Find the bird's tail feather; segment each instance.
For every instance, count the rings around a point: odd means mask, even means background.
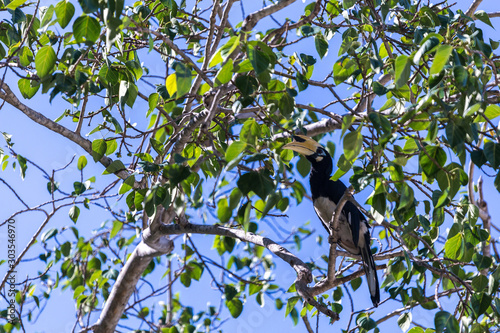
[[[380,302],[380,291],[378,279],[375,262],[372,255],[370,245],[370,238],[369,234],[365,235],[366,241],[366,245],[361,247],[361,254],[363,262],[363,266],[368,284],[372,302],[376,308]]]

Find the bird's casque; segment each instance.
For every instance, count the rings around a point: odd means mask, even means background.
[[[283,146],[283,149],[290,149],[303,155],[311,162],[310,183],[311,192],[314,208],[319,218],[330,235],[331,233],[330,222],[335,211],[337,204],[345,192],[346,187],[340,180],[334,181],[330,179],[333,168],[332,158],[325,148],[317,142],[309,137],[301,135],[293,136],[294,141]],[[371,252],[370,241],[369,225],[365,217],[352,202],[347,201],[343,207],[339,221],[338,233],[335,235],[338,240],[338,245],[353,255],[361,255],[370,293],[371,299],[374,306],[378,306],[380,299],[380,294],[378,278],[375,263]]]

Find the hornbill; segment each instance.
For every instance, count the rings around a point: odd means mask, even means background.
[[[330,179],[333,167],[332,159],[329,153],[319,143],[308,137],[301,135],[293,135],[294,141],[282,147],[285,149],[289,149],[297,152],[305,156],[311,163],[311,170],[309,179],[313,203],[316,213],[329,234],[331,233],[330,222],[335,211],[336,207],[346,190],[346,187],[340,180],[334,181]],[[365,217],[352,202],[347,201],[343,207],[339,221],[338,233],[335,235],[338,240],[338,245],[353,255],[361,255],[372,301],[374,306],[377,307],[380,301],[380,295],[378,278],[375,263],[371,252],[370,241],[369,225]]]

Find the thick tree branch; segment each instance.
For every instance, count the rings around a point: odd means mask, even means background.
[[[307,286],[312,280],[312,274],[308,266],[299,258],[280,245],[268,238],[248,232],[244,230],[225,227],[217,225],[201,225],[188,223],[184,226],[177,224],[164,224],[160,226],[160,232],[165,235],[192,233],[201,234],[207,234],[224,236],[238,239],[245,242],[249,242],[259,246],[263,246],[280,258],[286,262],[296,271],[297,277],[295,284],[298,294],[307,302],[315,307],[320,311],[334,320],[338,320],[338,315],[314,299],[314,297]]]
[[[248,32],[252,30],[260,20],[268,16],[273,14],[295,2],[297,0],[283,0],[271,5],[270,5],[248,15],[245,19],[242,25],[242,32]]]
[[[114,332],[117,324],[124,312],[129,299],[136,288],[138,282],[143,273],[153,258],[161,255],[170,253],[174,247],[174,243],[166,236],[158,232],[162,221],[171,223],[176,215],[172,207],[166,210],[159,208],[158,206],[156,214],[152,220],[149,227],[143,231],[142,240],[134,250],[124,266],[121,270],[101,313],[99,320],[93,327],[94,332],[104,333],[107,332]]]
[[[163,247],[162,252],[154,249],[142,242],[137,246],[128,259],[121,271],[105,304],[98,321],[92,328],[95,333],[105,333],[114,332],[116,326],[124,311],[130,297],[136,288],[136,286],[142,274],[148,266],[150,262],[154,257],[171,252],[173,249],[173,241],[168,241],[162,245]]]
[[[282,35],[285,31],[290,31],[288,30],[296,29],[306,24],[307,24],[311,23],[314,18],[318,15],[321,8],[321,5],[322,1],[320,0],[316,0],[315,6],[312,12],[307,16],[303,18],[295,23],[291,24],[287,21],[283,26],[275,30],[274,30],[264,37],[263,41],[266,42],[272,39],[273,37],[278,36],[278,37]]]
[[[242,241],[265,247],[290,265],[296,271],[298,278],[309,283],[312,281],[312,275],[307,265],[300,259],[286,249],[270,239],[244,230],[225,227],[217,225],[201,225],[188,223],[183,227],[178,224],[162,224],[158,230],[164,235],[183,234],[188,233],[205,234],[225,236],[238,239]]]
[[[477,10],[477,9],[482,2],[484,0],[474,0],[468,9],[465,13],[466,15],[474,18],[473,15]]]

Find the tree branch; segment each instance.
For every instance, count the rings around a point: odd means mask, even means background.
[[[171,223],[175,216],[173,208],[166,210],[158,209],[149,227],[143,231],[142,240],[134,250],[121,270],[101,313],[99,320],[93,327],[94,333],[103,333],[114,332],[117,324],[124,312],[129,299],[136,288],[138,282],[143,273],[153,258],[161,255],[170,253],[174,247],[173,241],[161,234],[158,230],[162,220],[166,222]]]
[[[136,27],[128,27],[127,29],[143,33],[149,33],[159,38],[166,44],[176,52],[185,62],[190,64],[190,65],[205,81],[211,87],[213,87],[213,83],[211,79],[194,63],[194,61],[175,45],[171,39],[157,31],[152,30],[144,28]]]
[[[466,15],[471,17],[475,19],[476,18],[472,15],[477,11],[477,9],[482,2],[484,0],[474,0],[473,2],[465,13]]]
[[[248,15],[245,19],[242,25],[242,32],[248,32],[252,30],[260,20],[267,16],[271,15],[295,2],[297,0],[283,0],[271,5],[270,5]]]
[[[124,312],[126,306],[130,297],[134,291],[140,278],[152,259],[157,256],[171,252],[173,249],[173,241],[169,241],[161,252],[151,248],[142,240],[131,254],[121,271],[105,304],[98,321],[92,328],[95,333],[105,333],[114,332],[117,324]]]
[[[334,320],[338,320],[338,315],[329,309],[324,305],[315,300],[307,286],[312,280],[312,274],[308,266],[299,258],[280,245],[268,238],[248,232],[244,230],[225,227],[218,225],[203,225],[187,223],[184,227],[178,224],[161,224],[160,231],[163,235],[182,234],[190,233],[201,234],[207,234],[223,236],[234,238],[260,246],[266,247],[270,251],[286,262],[296,271],[297,277],[295,281],[296,290],[301,297],[308,303],[314,306],[320,311]]]
[[[5,82],[0,82],[0,87],[4,92],[3,94],[0,90],[0,99],[2,99],[25,114],[28,118],[54,132],[63,136],[77,144],[92,156],[92,143],[78,134],[55,122],[29,107],[21,102]],[[100,163],[107,168],[113,161],[112,159],[104,155],[100,160]],[[120,170],[115,173],[119,178],[124,179],[129,178],[129,173],[125,170]]]

